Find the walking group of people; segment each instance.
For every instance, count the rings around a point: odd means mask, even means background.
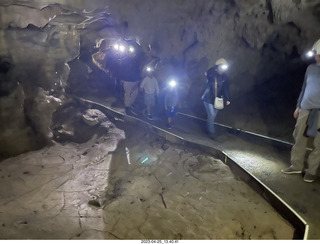
[[[291,151],[291,166],[281,170],[282,173],[290,175],[293,174],[302,174],[305,168],[305,172],[303,179],[306,182],[313,182],[316,178],[317,171],[320,164],[320,115],[319,111],[320,107],[320,39],[314,45],[312,51],[315,58],[315,63],[309,65],[307,68],[301,92],[297,102],[297,106],[294,112],[294,116],[296,123],[293,135],[295,141]],[[219,111],[230,104],[229,87],[229,83],[226,71],[228,67],[228,63],[225,59],[221,58],[216,61],[215,65],[206,72],[207,81],[203,91],[202,99],[207,115],[207,132],[210,138],[214,140],[217,138],[215,127],[215,119]],[[148,119],[152,119],[152,108],[155,104],[155,98],[159,91],[158,82],[151,71],[142,81],[140,88],[144,93],[144,99],[148,114]],[[165,94],[165,106],[168,123],[168,128],[172,128],[173,119],[176,115],[178,109],[179,101],[178,93],[173,83]],[[136,88],[133,95],[133,89],[128,89],[124,85],[125,95],[125,103],[126,107],[131,105],[138,91],[137,83]],[[304,162],[307,149],[307,144],[309,137],[313,137],[313,144],[314,148],[308,157],[306,170]]]
[[[211,140],[216,138],[214,122],[219,110],[226,106],[230,105],[229,87],[228,78],[225,72],[229,66],[225,59],[221,58],[216,61],[215,66],[211,68],[206,72],[207,80],[202,97],[203,102],[208,116],[207,121],[207,131]],[[156,103],[156,97],[160,94],[158,82],[155,76],[154,76],[152,68],[148,68],[146,77],[142,81],[140,85],[140,91],[144,93],[144,101],[147,112],[147,118],[151,120],[153,119],[152,110]],[[165,88],[164,99],[164,107],[166,112],[167,122],[167,126],[170,130],[173,126],[178,109],[181,105],[178,94],[175,81],[170,81]],[[122,81],[124,90],[124,103],[126,108],[125,110],[127,114],[134,114],[134,110],[132,106],[139,92],[139,81],[132,82],[130,81]],[[218,107],[217,108],[217,99],[223,99],[219,101],[222,106]]]
[[[154,76],[152,68],[148,67],[146,71],[147,74],[142,81],[140,85],[140,91],[144,93],[144,103],[146,107],[147,115],[147,119],[152,120],[153,118],[153,111],[152,111],[156,104],[156,100],[159,95],[160,91],[158,82],[155,76]],[[174,122],[174,117],[176,117],[179,107],[181,107],[176,85],[174,81],[170,81],[165,88],[164,95],[164,108],[166,112],[167,121],[167,125],[168,129],[172,129]],[[123,81],[124,95],[124,101],[126,109],[126,114],[135,114],[134,109],[132,106],[138,94],[139,90],[139,82],[129,82]]]
[[[287,168],[281,170],[281,172],[288,175],[295,174],[300,174],[304,173],[303,180],[309,183],[313,182],[317,177],[317,173],[320,163],[320,77],[320,39],[313,46],[311,53],[315,60],[315,63],[310,64],[306,69],[303,85],[298,99],[296,108],[293,115],[296,120],[296,124],[293,134],[294,140],[294,144],[291,151],[291,165]],[[207,114],[207,130],[211,138],[215,139],[216,136],[214,126],[214,121],[219,109],[216,104],[217,97],[219,98],[223,97],[225,105],[230,105],[230,100],[228,88],[228,80],[225,74],[227,62],[223,59],[219,59],[214,67],[207,71],[207,83],[202,98]],[[307,145],[309,138],[313,139],[313,148],[307,159],[307,164],[304,163],[307,150]]]
[[[313,182],[317,177],[317,170],[319,169],[320,161],[320,76],[320,39],[313,46],[310,56],[314,56],[315,62],[309,65],[306,71],[302,88],[298,99],[296,108],[293,115],[296,120],[296,124],[293,134],[294,140],[294,144],[291,151],[291,165],[287,168],[281,170],[281,172],[288,175],[295,174],[300,174],[304,173],[303,180],[309,183]],[[228,80],[225,74],[227,62],[223,59],[219,59],[214,67],[207,71],[207,83],[202,98],[207,114],[207,130],[211,138],[215,139],[216,136],[214,126],[214,120],[219,110],[217,98],[225,98],[224,105],[230,105],[230,100],[228,88]],[[309,138],[313,139],[313,148],[307,159],[307,164],[304,163],[307,149],[307,145]]]

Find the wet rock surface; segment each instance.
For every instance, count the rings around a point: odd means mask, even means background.
[[[228,167],[219,160],[198,150],[171,143],[147,131],[142,127],[117,121],[117,128],[109,121],[108,130],[103,134],[97,129],[90,139],[83,143],[68,142],[58,143],[52,146],[5,160],[0,164],[0,233],[1,239],[291,239],[294,229],[284,220],[259,196],[251,188],[235,178]],[[96,126],[104,127],[102,122]]]
[[[244,183],[236,179],[228,167],[219,160],[203,152],[180,145],[174,144],[141,130],[137,130],[137,126],[133,127],[126,125],[126,138],[119,146],[115,155],[111,166],[110,183],[104,203],[105,207],[104,218],[106,229],[119,239],[288,239],[292,238],[292,227],[285,221],[261,198]],[[261,222],[265,217],[269,220]],[[268,226],[272,222],[272,226]]]
[[[113,237],[104,232],[103,211],[99,206],[91,203],[98,201],[100,197],[104,195],[105,190],[108,185],[108,181],[112,156],[112,152],[116,150],[118,142],[124,138],[124,133],[109,122],[107,127],[102,123],[96,126],[104,129],[100,130],[96,127],[96,130],[86,142],[80,144],[72,142],[61,144],[57,143],[50,147],[17,156],[1,162],[0,171],[0,217],[1,221],[0,232],[1,239],[71,239],[80,237],[84,239],[108,239]]]

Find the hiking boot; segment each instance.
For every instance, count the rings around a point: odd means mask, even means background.
[[[316,176],[314,175],[312,175],[308,173],[307,172],[304,176],[303,180],[306,182],[310,183],[314,181],[316,178]]]
[[[172,124],[168,123],[167,126],[168,129],[172,129]]]
[[[150,114],[149,116],[148,114],[147,119],[152,120],[153,120],[153,118]]]
[[[302,170],[297,170],[295,169],[291,166],[287,168],[281,170],[282,173],[287,174],[298,174],[302,173]]]

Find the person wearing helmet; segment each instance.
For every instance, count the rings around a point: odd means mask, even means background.
[[[228,68],[228,64],[226,60],[221,58],[216,61],[215,66],[214,66],[208,70],[205,74],[207,76],[207,80],[201,100],[203,101],[206,110],[207,116],[207,131],[211,140],[216,138],[214,121],[216,117],[219,110],[214,107],[214,102],[216,97],[223,97],[225,105],[229,105],[230,103],[229,89],[228,78],[225,73]]]
[[[298,99],[296,108],[293,115],[295,119],[297,119],[293,134],[295,141],[291,151],[291,166],[280,171],[285,174],[301,174],[304,169],[304,160],[309,136],[314,138],[313,144],[314,148],[308,157],[307,164],[303,180],[306,182],[312,182],[316,179],[316,175],[320,162],[320,115],[319,111],[320,107],[320,39],[314,45],[312,49],[315,59],[315,63],[311,64],[307,67],[301,92]]]
[[[146,76],[142,81],[140,85],[140,89],[143,93],[144,91],[144,99],[147,111],[148,114],[147,119],[152,120],[153,118],[151,114],[152,111],[151,111],[154,106],[155,106],[156,96],[160,95],[159,94],[159,89],[158,82],[153,73],[153,70],[149,67],[147,67],[146,72],[147,70],[147,74]]]
[[[177,84],[175,80],[171,80],[168,84],[168,85],[165,89],[164,102],[167,120],[167,128],[172,130],[174,122],[174,118],[176,117],[178,110],[178,108],[181,108],[181,105],[178,92],[177,91]]]

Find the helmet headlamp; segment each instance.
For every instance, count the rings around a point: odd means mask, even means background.
[[[129,52],[133,53],[135,51],[134,47],[130,46],[128,50],[129,50]]]
[[[120,44],[116,44],[113,46],[115,50],[116,49],[118,51],[124,52],[126,48],[125,47],[124,45]]]
[[[176,86],[177,84],[175,80],[171,80],[169,83],[170,87],[172,87],[172,88]]]
[[[153,71],[152,70],[152,68],[148,66],[147,68],[146,66],[146,71],[149,72]]]
[[[224,71],[228,69],[228,65],[227,64],[223,64],[220,66],[223,71],[224,69]]]
[[[310,58],[314,56],[315,55],[315,51],[313,50],[311,50],[307,52],[306,55],[306,56]]]

